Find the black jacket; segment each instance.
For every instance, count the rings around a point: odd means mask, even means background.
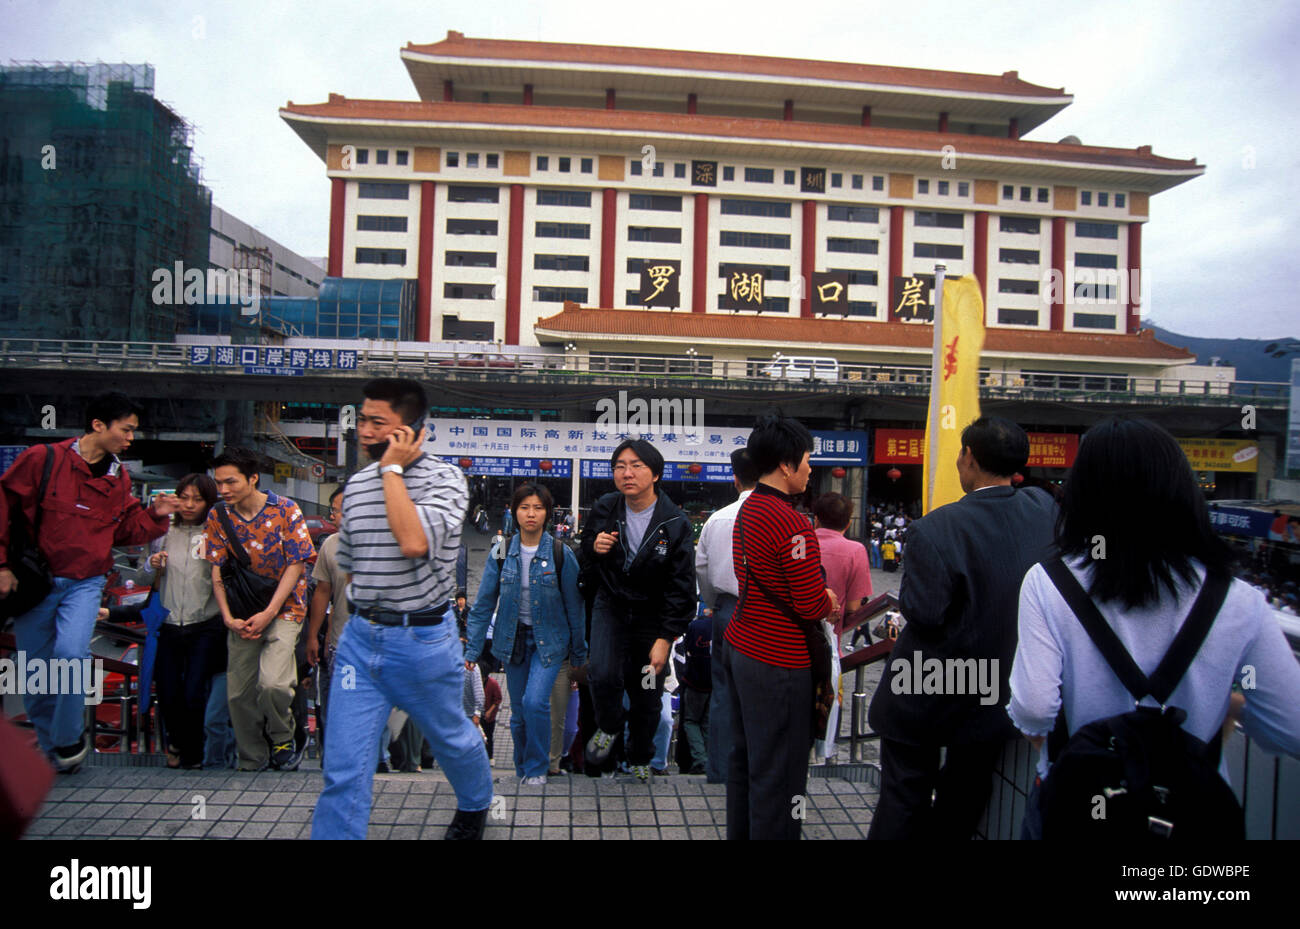
[[[656,627],[656,637],[672,641],[683,634],[696,613],[696,600],[693,531],[688,517],[661,491],[657,491],[657,499],[652,517],[641,545],[630,566],[626,568],[626,501],[623,494],[616,491],[600,497],[594,504],[582,527],[579,557],[584,585],[613,599],[616,609],[625,609],[639,627]],[[599,555],[593,550],[597,533],[618,531],[618,539],[607,554]]]
[[[1016,488],[1006,485],[971,492],[952,504],[937,508],[909,527],[899,607],[907,621],[889,658],[867,716],[873,730],[886,738],[917,745],[943,746],[1014,737],[1016,734],[1005,709],[1010,696],[1009,676],[1018,638],[1018,590],[1028,569],[1052,553],[1055,504],[1045,490]],[[898,690],[916,689],[914,668],[918,651],[923,665],[929,658],[945,662],[972,658],[986,662],[987,680],[991,684],[992,658],[998,660],[996,701],[982,703],[980,693],[895,693]],[[894,676],[907,673],[913,687],[905,688]]]

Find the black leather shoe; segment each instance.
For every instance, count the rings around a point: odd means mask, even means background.
[[[485,830],[488,810],[469,812],[457,810],[453,819],[444,837],[445,840],[476,840],[481,839]]]

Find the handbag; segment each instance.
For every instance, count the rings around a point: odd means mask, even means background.
[[[836,700],[830,644],[822,631],[820,622],[810,625],[796,613],[792,606],[773,593],[751,570],[746,557],[743,526],[742,520],[738,516],[736,524],[741,546],[741,561],[744,567],[747,581],[746,594],[750,583],[755,584],[768,600],[785,614],[804,635],[809,653],[813,688],[811,712],[811,734],[814,742],[819,733],[826,733],[829,724],[831,712]],[[736,616],[740,613],[741,605],[736,607]]]
[[[55,453],[53,446],[47,445],[38,494],[34,524],[30,528],[30,538],[26,523],[17,511],[11,520],[8,569],[15,575],[18,587],[0,601],[0,619],[21,616],[40,604],[49,594],[54,583],[47,560],[39,548],[39,528],[42,517],[42,505],[50,483]]]
[[[246,619],[268,608],[279,585],[279,579],[266,578],[253,572],[250,567],[251,560],[238,539],[228,515],[226,506],[223,504],[216,509],[226,535],[228,550],[235,558],[227,558],[220,570],[221,577],[230,611],[235,618]]]

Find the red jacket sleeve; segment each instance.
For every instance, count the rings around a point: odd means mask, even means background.
[[[47,446],[37,445],[22,452],[0,479],[0,553],[0,566],[7,563],[11,527],[10,520],[25,519],[28,526],[34,524],[36,513],[36,495]],[[54,446],[48,446],[48,454],[54,454]]]
[[[146,509],[138,499],[130,493],[129,476],[123,473],[120,479],[126,488],[124,494],[126,501],[122,517],[116,528],[113,541],[115,545],[135,545],[151,541],[168,532],[168,517],[155,514],[151,507]]]

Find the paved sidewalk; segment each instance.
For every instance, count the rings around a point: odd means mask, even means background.
[[[159,768],[90,765],[57,781],[27,838],[195,838],[290,839],[309,837],[312,811],[323,782],[319,770],[256,773],[175,771]],[[514,776],[498,774],[485,839],[716,839],[725,837],[725,786],[707,784],[701,776],[673,775],[657,778],[647,787],[628,776],[600,780],[581,776],[556,778],[543,787],[522,787]],[[376,775],[369,834],[370,839],[441,839],[455,809],[455,794],[439,771],[416,774]],[[874,787],[835,778],[809,778],[804,835],[806,839],[856,839],[864,836],[877,797]]]

